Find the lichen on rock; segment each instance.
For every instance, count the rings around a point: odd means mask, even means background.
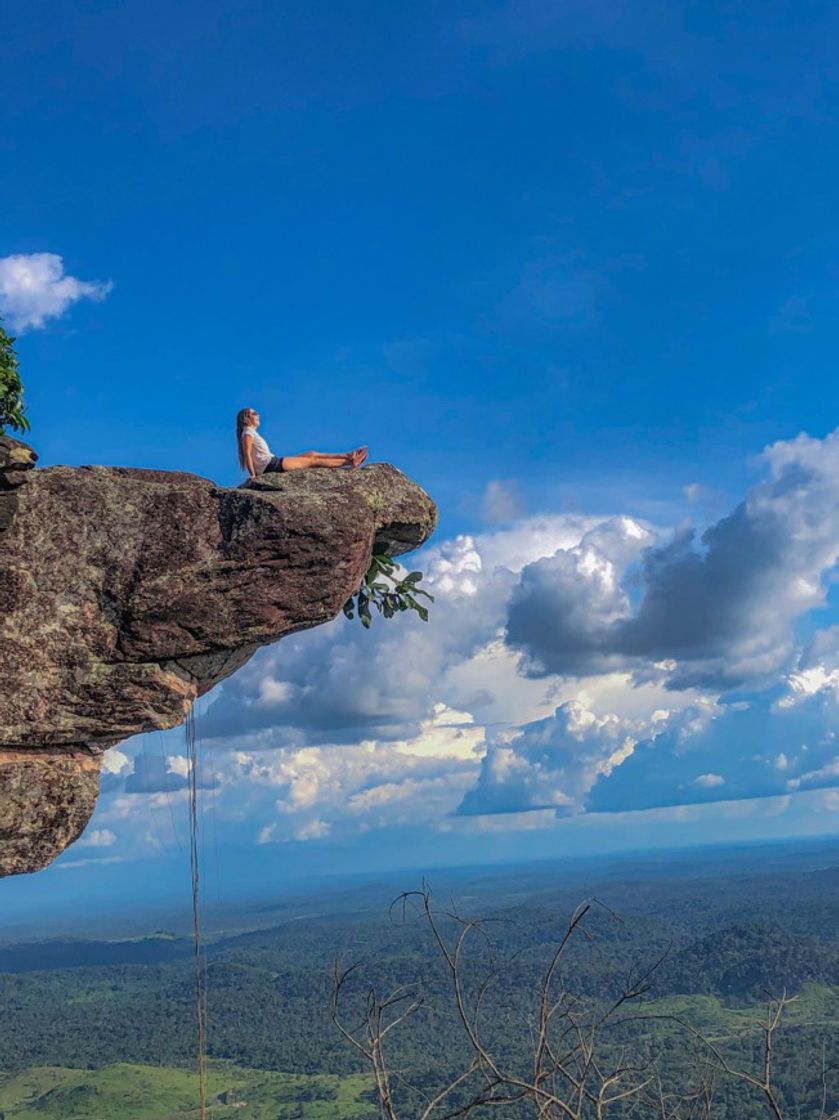
[[[263,477],[232,490],[187,473],[99,467],[33,469],[37,457],[24,443],[0,436],[0,875],[42,868],[81,833],[96,803],[101,752],[130,735],[181,724],[195,699],[245,663],[260,646],[332,619],[362,580],[374,549],[398,555],[425,542],[436,524],[436,508],[424,491],[392,466],[381,464],[354,470],[308,470]]]

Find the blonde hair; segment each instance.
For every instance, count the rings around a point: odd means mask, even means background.
[[[248,470],[244,452],[244,429],[249,426],[256,410],[249,408],[243,408],[237,413],[236,424],[236,436],[239,466],[244,470]]]

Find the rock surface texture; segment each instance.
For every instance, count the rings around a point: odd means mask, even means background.
[[[420,545],[433,532],[437,513],[430,497],[395,468],[382,464],[355,470],[310,470],[266,476],[237,489],[226,489],[191,474],[99,467],[33,469],[36,455],[24,444],[0,435],[0,875],[42,869],[81,833],[96,804],[100,758],[106,748],[131,735],[182,723],[193,701],[246,662],[259,646],[332,619],[361,582],[374,550],[397,555]]]

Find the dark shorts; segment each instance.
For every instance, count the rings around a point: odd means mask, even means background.
[[[279,473],[284,472],[283,459],[282,457],[273,456],[264,469],[263,473]]]

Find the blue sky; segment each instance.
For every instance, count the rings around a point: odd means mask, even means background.
[[[230,432],[236,408],[253,403],[276,453],[370,445],[372,458],[397,462],[440,502],[441,531],[424,558],[441,600],[427,632],[398,619],[378,636],[333,627],[266,651],[211,700],[201,717],[208,743],[207,798],[222,849],[306,868],[391,865],[646,844],[836,830],[839,749],[833,750],[839,671],[835,577],[839,475],[836,450],[839,223],[836,214],[839,11],[831,4],[446,3],[49,2],[7,8],[0,65],[0,307],[17,331],[35,444],[45,463],[118,463],[193,470],[230,485],[239,480]],[[179,868],[175,836],[151,825],[182,813],[182,747],[177,733],[122,746],[86,842],[17,892],[55,891],[62,875],[95,889],[115,860]]]

